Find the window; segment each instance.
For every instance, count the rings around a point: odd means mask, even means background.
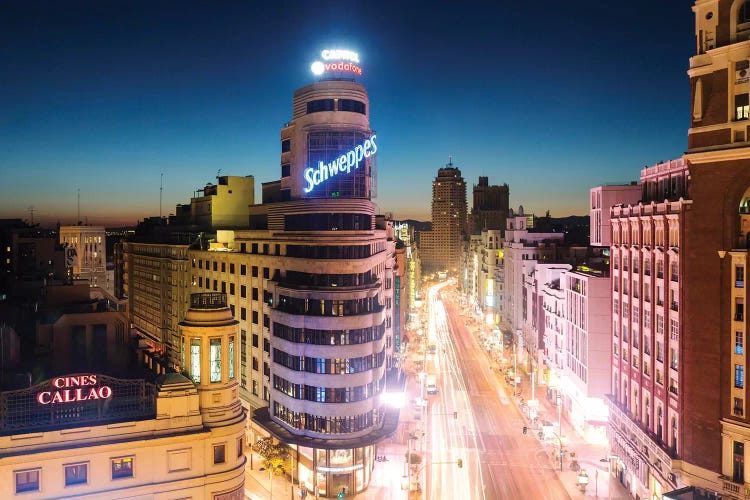
[[[735,388],[744,388],[744,365],[740,364],[735,364]]]
[[[264,267],[263,270],[263,278],[268,280],[270,275],[269,268]]]
[[[234,274],[235,272],[235,265],[234,263],[230,263],[230,274]]]
[[[258,266],[252,266],[252,277],[258,278]]]
[[[749,95],[746,93],[744,94],[740,94],[735,96],[735,120],[743,120],[748,119],[749,115],[750,107]]]
[[[212,383],[221,382],[222,375],[221,372],[221,339],[210,339],[210,382]]]
[[[225,447],[224,443],[219,445],[214,445],[213,449],[214,453],[214,464],[220,464],[225,463]]]
[[[736,266],[735,267],[735,287],[739,288],[743,288],[744,286],[744,266],[738,265]]]
[[[733,470],[732,481],[735,483],[744,484],[744,443],[735,441],[733,444]],[[743,7],[747,6],[746,3]]]
[[[736,416],[742,417],[744,412],[744,407],[742,398],[735,397],[734,399],[734,403],[733,414]]]
[[[69,486],[87,483],[87,473],[88,463],[69,465],[64,466],[64,470],[65,486]]]
[[[251,253],[256,254],[258,254],[258,245],[257,243],[253,243],[251,246]]]
[[[246,298],[246,287],[245,285],[241,285],[240,288],[240,294],[241,298]]]
[[[744,336],[742,331],[736,331],[735,334],[735,348],[734,350],[735,354],[739,354],[740,355],[744,353]]]
[[[366,114],[366,107],[365,103],[356,100],[348,99],[338,99],[338,107],[339,111],[347,111],[354,112],[362,114]]]
[[[258,348],[259,346],[259,338],[258,334],[252,334],[252,345],[254,348]]]
[[[111,460],[111,469],[112,479],[126,478],[133,477],[133,456],[129,457],[116,458]]]
[[[200,338],[191,338],[190,353],[190,363],[191,369],[190,374],[194,383],[199,384],[200,382],[200,363],[201,359],[200,346]]]
[[[288,177],[292,174],[291,173],[290,164],[286,163],[281,165],[281,178]]]
[[[290,139],[286,139],[281,141],[281,153],[288,152],[291,150],[291,141]]]
[[[257,311],[252,311],[252,323],[254,324],[258,324],[258,320],[259,316]],[[256,346],[257,348],[257,345]]]
[[[248,273],[246,273],[246,268],[247,266],[243,264],[243,265],[240,266],[240,273],[243,277],[244,276]]]
[[[253,380],[252,383],[252,393],[254,396],[258,396],[258,382],[255,380]]]
[[[230,295],[235,295],[235,285],[234,283],[230,283]]]
[[[327,111],[335,111],[334,99],[319,99],[307,103],[307,113],[313,113]]]
[[[15,492],[20,493],[40,490],[40,469],[34,469],[32,470],[19,471],[15,472]]]
[[[229,340],[228,353],[229,357],[228,361],[228,365],[229,379],[234,379],[235,377],[234,371],[235,367],[234,342],[234,336],[230,336]]]
[[[240,312],[241,314],[241,320],[246,320],[246,308],[242,307],[241,308]]]
[[[244,442],[243,437],[239,437],[237,441],[237,458],[242,457],[243,453],[244,450],[243,445]]]
[[[257,301],[259,296],[258,288],[254,287],[252,289],[252,300]]]

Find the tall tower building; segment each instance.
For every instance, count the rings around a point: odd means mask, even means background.
[[[473,201],[471,217],[472,225],[472,234],[480,235],[483,230],[499,230],[504,234],[509,208],[509,188],[508,184],[498,185],[489,185],[488,177],[484,176],[479,176],[479,183],[473,186]]]
[[[747,341],[748,323],[744,310],[750,227],[750,174],[749,110],[750,2],[745,0],[698,0],[694,2],[696,53],[690,60],[691,109],[687,151],[683,158],[644,169],[641,175],[642,203],[612,207],[613,333],[613,401],[609,418],[614,455],[622,457],[618,467],[636,495],[653,497],[686,486],[711,492],[715,498],[750,498],[750,420],[748,416],[747,359],[744,346]]]
[[[420,239],[423,267],[427,272],[445,271],[455,276],[460,268],[465,241],[468,235],[468,227],[466,193],[466,185],[459,169],[449,162],[444,168],[440,168],[432,186],[432,230],[420,233]]]

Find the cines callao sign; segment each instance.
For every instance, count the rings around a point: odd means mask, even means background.
[[[107,386],[98,386],[97,375],[85,375],[71,376],[52,378],[51,384],[55,391],[42,391],[37,394],[36,398],[38,403],[42,405],[46,405],[62,403],[69,403],[92,400],[108,399],[112,397],[113,392],[111,387]]]

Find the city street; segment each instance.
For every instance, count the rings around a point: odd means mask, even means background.
[[[451,498],[491,499],[508,498],[561,499],[571,498],[552,468],[548,454],[532,433],[522,434],[524,421],[501,378],[491,368],[486,355],[457,309],[449,301],[447,313],[438,293],[439,287],[432,287],[429,294],[430,311],[429,342],[436,345],[435,355],[427,355],[426,371],[436,375],[438,394],[426,397],[429,402],[427,409],[427,441],[429,445],[425,470],[427,496],[432,499]],[[463,468],[457,468],[457,459],[463,459]]]

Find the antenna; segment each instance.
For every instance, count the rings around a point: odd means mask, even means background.
[[[81,224],[80,213],[80,188],[78,188],[77,191],[77,224],[79,225]]]
[[[448,167],[452,167],[453,166],[452,159],[452,155],[449,155],[449,161],[447,165]]]
[[[220,169],[222,168],[218,169],[216,177],[216,179],[219,179],[222,169]]]
[[[36,210],[33,205],[31,206],[29,206],[28,209],[30,216],[30,222],[33,227],[34,223],[34,213]]]
[[[159,201],[159,217],[161,220],[162,216],[162,207],[163,187],[163,173],[161,173],[160,176],[160,189],[159,196],[160,194]]]

